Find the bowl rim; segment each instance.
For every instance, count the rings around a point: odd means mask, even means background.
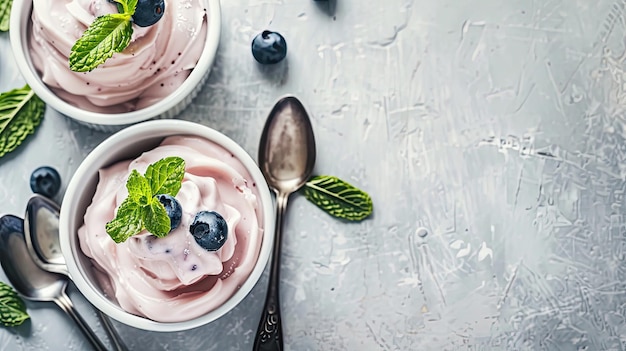
[[[21,21],[25,18],[30,20],[33,0],[14,0],[10,17],[10,28],[9,35],[12,52],[19,70],[26,82],[37,95],[52,108],[64,115],[85,123],[98,125],[111,126],[129,125],[156,117],[175,107],[194,91],[197,85],[201,83],[203,78],[211,68],[217,54],[221,33],[221,9],[220,0],[203,0],[207,7],[207,36],[204,44],[204,48],[196,65],[184,82],[175,90],[156,103],[141,109],[128,112],[110,114],[85,110],[72,105],[59,97],[43,82],[33,66],[28,51],[28,38],[24,31],[29,27]],[[23,11],[28,11],[28,15],[24,15]]]
[[[214,321],[234,308],[246,297],[256,284],[264,271],[272,252],[275,236],[275,211],[273,199],[266,181],[260,169],[250,155],[240,146],[226,135],[210,127],[193,122],[167,119],[142,122],[128,127],[110,136],[92,150],[81,163],[70,180],[63,198],[59,220],[59,239],[62,253],[65,259],[70,277],[82,294],[97,308],[109,316],[124,324],[144,330],[166,332],[182,331],[198,327]],[[76,216],[83,216],[85,208],[79,210],[78,205],[85,179],[96,176],[103,158],[122,141],[127,140],[162,138],[173,135],[187,135],[198,136],[217,143],[235,155],[249,172],[259,191],[261,206],[263,210],[263,227],[264,231],[259,255],[256,263],[250,274],[237,291],[219,307],[199,317],[180,322],[159,322],[124,311],[114,302],[105,297],[99,288],[89,283],[82,273],[74,253],[81,254],[76,232],[70,233]]]

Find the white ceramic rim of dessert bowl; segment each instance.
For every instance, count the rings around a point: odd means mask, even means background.
[[[153,118],[157,118],[171,110],[175,110],[173,115],[166,115],[171,118],[189,104],[199,91],[208,76],[216,56],[221,34],[221,15],[220,0],[203,0],[207,7],[207,35],[203,50],[196,66],[181,86],[158,102],[142,109],[123,113],[109,114],[83,110],[63,100],[45,85],[33,66],[29,51],[28,29],[31,18],[33,0],[14,0],[10,16],[10,41],[13,54],[18,68],[26,82],[37,95],[53,109],[71,118],[88,125],[95,126],[124,126]]]
[[[109,316],[127,325],[144,330],[169,332],[186,330],[201,326],[213,321],[222,316],[239,304],[257,283],[263,272],[271,254],[274,240],[275,213],[273,199],[266,181],[257,164],[244,149],[227,136],[209,127],[197,123],[179,120],[154,120],[135,124],[112,135],[94,148],[81,163],[72,177],[67,187],[60,211],[59,234],[60,245],[71,278],[81,293],[97,308]],[[222,146],[238,158],[249,172],[259,191],[261,207],[263,211],[263,238],[257,262],[247,279],[235,293],[223,304],[216,309],[196,318],[187,321],[170,323],[158,322],[126,312],[115,302],[105,297],[95,278],[89,279],[90,261],[80,250],[77,234],[77,230],[83,222],[83,218],[86,208],[91,202],[98,179],[98,170],[119,161],[133,157],[158,145],[163,138],[172,135],[189,135],[202,137]]]

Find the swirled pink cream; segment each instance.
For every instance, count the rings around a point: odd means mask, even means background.
[[[98,16],[117,12],[116,6],[106,0],[33,0],[32,23],[30,34],[30,52],[33,64],[45,84],[61,98],[78,107],[95,112],[116,113],[137,110],[157,102],[180,86],[194,68],[203,50],[207,32],[207,10],[202,0],[165,0],[165,11],[163,16],[156,24],[144,28],[134,25],[131,43],[123,52],[118,53],[90,72],[74,72],[69,69],[69,56],[71,48],[84,31]]]
[[[177,136],[166,138],[159,146],[133,160],[123,161],[99,171],[99,181],[91,204],[86,211],[83,224],[78,231],[81,251],[91,259],[100,284],[105,294],[116,299],[120,306],[128,312],[162,322],[184,321],[203,315],[221,305],[234,294],[248,277],[257,261],[263,236],[262,210],[258,190],[250,175],[238,159],[221,147],[209,141],[194,137]],[[126,181],[131,171],[136,169],[143,174],[148,165],[168,156],[179,156],[185,160],[185,173],[180,191],[176,196],[183,210],[181,224],[164,238],[158,238],[145,231],[130,238],[124,242],[116,244],[105,231],[105,224],[114,218],[116,209],[127,196]],[[188,230],[196,213],[202,210],[216,211],[224,217],[228,225],[228,236],[226,242],[219,250],[211,252],[199,246]]]

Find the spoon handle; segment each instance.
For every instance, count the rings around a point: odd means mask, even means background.
[[[109,338],[114,350],[119,351],[128,351],[128,349],[116,330],[109,318],[102,312],[96,308],[96,311],[102,323],[105,330],[109,336]]]
[[[88,325],[85,320],[81,317],[75,309],[73,304],[69,298],[65,293],[63,293],[53,301],[67,313],[74,321],[92,345],[96,351],[107,351],[106,347],[102,343],[98,337],[94,332]]]
[[[279,282],[282,228],[284,214],[287,206],[288,194],[280,192],[277,195],[277,211],[275,231],[275,238],[271,262],[269,285],[263,310],[254,343],[253,351],[282,351],[283,347],[282,326],[280,313],[279,292]]]

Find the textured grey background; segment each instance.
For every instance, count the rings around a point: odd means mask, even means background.
[[[626,181],[626,66],[624,0],[336,0],[329,11],[325,2],[269,0],[223,0],[223,33],[218,57],[210,79],[192,106],[179,117],[221,129],[256,157],[261,128],[276,98],[286,93],[297,94],[312,115],[318,147],[317,174],[334,174],[370,192],[376,209],[373,217],[358,224],[336,221],[299,196],[292,198],[286,219],[281,288],[286,350],[626,350],[626,231],[624,221]],[[57,167],[66,184],[83,157],[108,135],[91,131],[49,110],[39,131],[16,152],[0,160],[0,212],[22,214],[29,194],[28,175],[41,163]],[[115,324],[132,350],[250,350],[268,280],[265,274],[250,295],[233,311],[212,324],[187,332],[158,335]],[[0,350],[81,350],[89,347],[72,323],[51,303],[28,303],[32,321],[17,329],[0,328]],[[289,44],[288,60],[270,70],[256,65],[249,51],[252,36],[267,28],[282,32]],[[3,91],[23,84],[13,62],[6,33],[0,35],[0,87]],[[71,289],[80,309],[99,327],[89,306]]]

